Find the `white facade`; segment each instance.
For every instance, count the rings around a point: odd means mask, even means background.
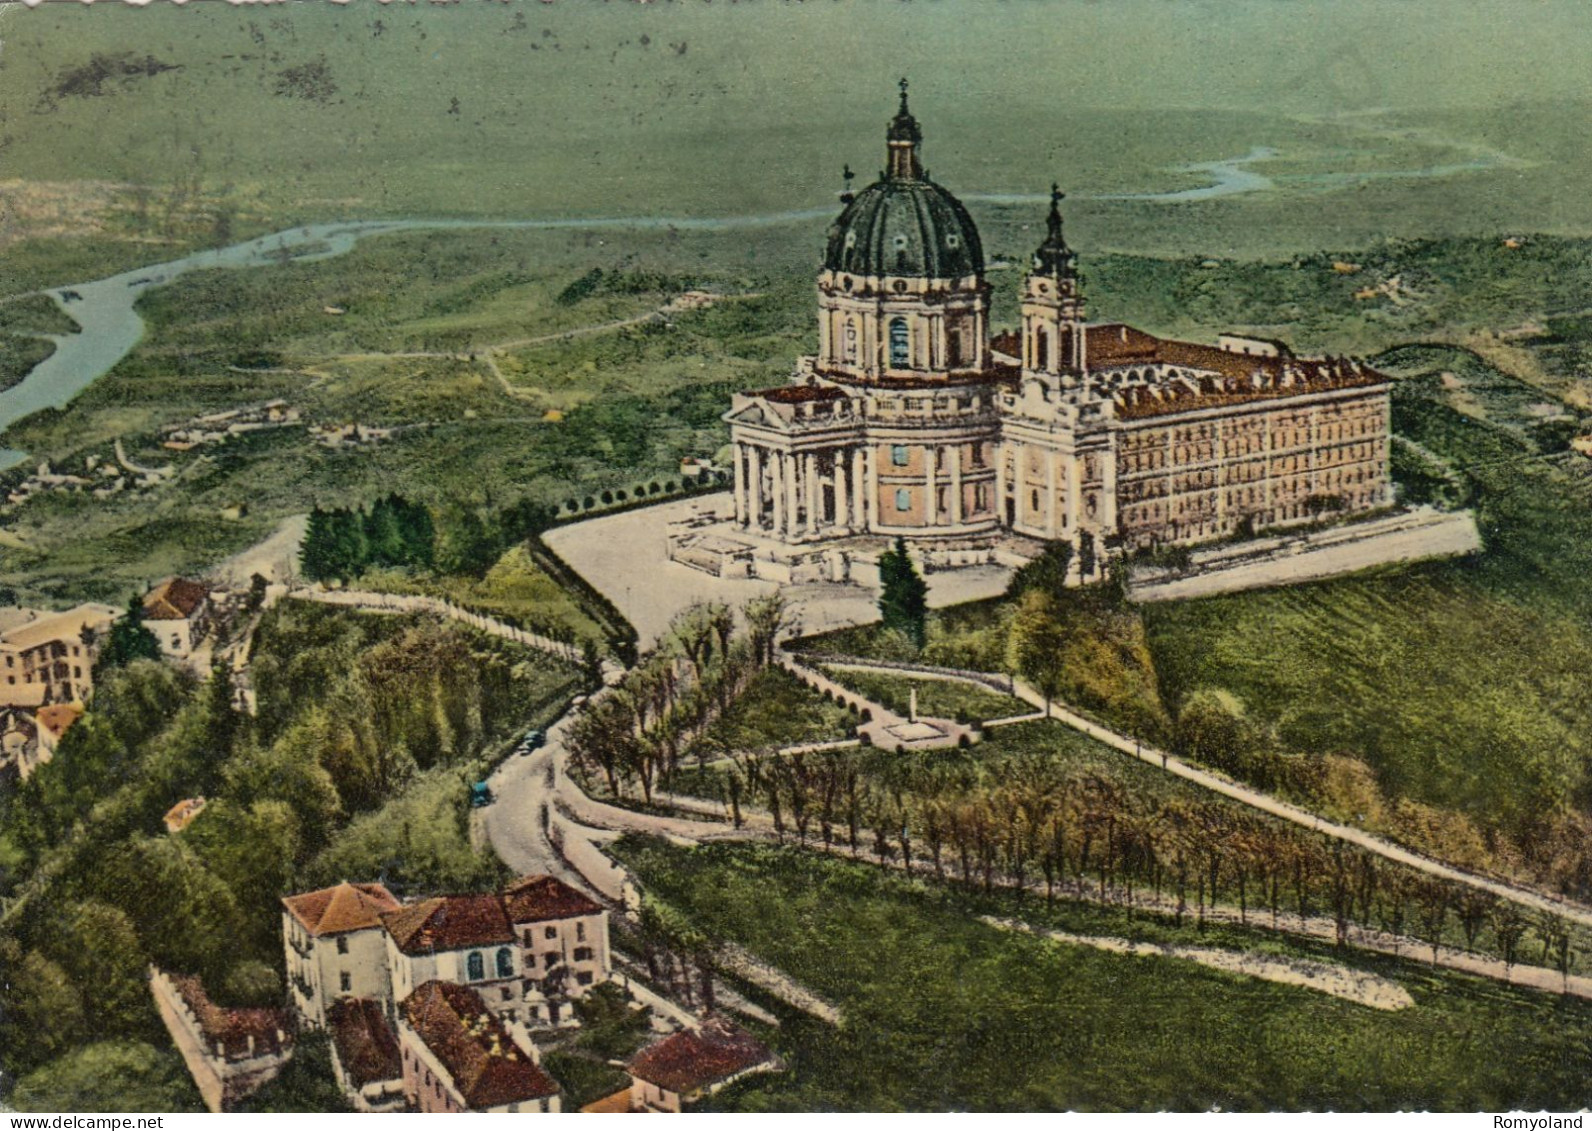
[[[283,911],[283,935],[290,1003],[305,1025],[318,1030],[326,1026],[326,1007],[338,998],[369,997],[390,1006],[396,998],[389,978],[385,934],[379,926],[316,937],[290,914]]]

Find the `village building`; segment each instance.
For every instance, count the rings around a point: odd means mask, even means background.
[[[152,966],[149,971],[151,991],[159,1014],[210,1112],[231,1111],[235,1105],[279,1074],[291,1058],[294,1042],[290,1015],[284,1010],[265,1008],[236,1009],[217,1006],[208,997],[198,977],[168,973]]]
[[[500,1016],[529,1025],[560,1025],[574,1021],[567,1001],[611,976],[607,910],[551,876],[530,876],[511,884],[501,893],[433,897],[383,916],[393,996],[400,1001],[422,983],[436,979],[471,986]]]
[[[529,1014],[536,1021],[545,1018],[546,1005],[522,969],[517,937],[497,893],[432,897],[382,916],[393,998],[402,1003],[423,984],[436,981],[468,985],[500,1015],[517,1020]]]
[[[593,986],[611,978],[608,913],[602,906],[551,875],[526,876],[504,888],[503,899],[508,918],[520,937],[527,970],[547,995],[580,998]]]
[[[341,998],[328,1005],[326,1012],[327,1028],[331,1036],[330,1051],[334,1075],[348,1100],[359,1112],[373,1113],[405,1110],[406,1102],[403,1081],[403,1064],[397,1037],[389,1021],[384,1003],[372,998]]]
[[[427,981],[401,1002],[398,1012],[398,1038],[401,1054],[403,1089],[409,1104],[423,1113],[448,1112],[556,1113],[560,1111],[559,1085],[540,1067],[538,1053],[521,1025],[503,1020],[472,987],[441,981]]]
[[[289,1001],[304,1028],[324,1029],[330,1006],[340,998],[372,998],[390,1009],[393,997],[382,916],[400,910],[401,903],[380,883],[342,883],[333,887],[283,898],[283,934]]]
[[[143,598],[144,625],[156,638],[164,654],[178,660],[187,660],[208,634],[214,619],[214,609],[210,589],[201,582],[175,576],[162,582]]]
[[[84,714],[83,705],[73,702],[30,707],[20,706],[0,706],[0,772],[14,772],[20,780],[27,780],[38,767],[52,760],[60,742],[66,733]]]
[[[182,800],[173,805],[164,815],[163,822],[168,833],[175,835],[184,831],[203,811],[207,805],[207,800],[202,796]]]
[[[626,1066],[632,1081],[629,1097],[629,1111],[674,1113],[753,1073],[782,1070],[783,1065],[767,1047],[735,1023],[720,1015],[709,1015],[698,1028],[685,1028],[642,1049]],[[611,1102],[606,1110],[616,1110]]]
[[[79,703],[87,700],[93,687],[93,665],[107,632],[119,613],[108,605],[85,603],[65,612],[45,613],[23,609],[6,610],[7,616],[0,623],[0,706],[37,707],[49,704]]]
[[[887,130],[886,172],[859,193],[845,192],[818,277],[818,353],[800,360],[791,384],[735,395],[725,419],[732,429],[734,529],[684,533],[671,541],[670,556],[716,573],[748,572],[778,580],[864,580],[884,539],[904,536],[928,567],[988,562],[1023,539],[1070,542],[1075,579],[1099,577],[1110,557],[1136,550],[1189,544],[1371,511],[1389,504],[1389,381],[1371,368],[1346,358],[1299,359],[1281,342],[1226,333],[1212,346],[1160,338],[1122,324],[1087,324],[1075,254],[1064,240],[1059,191],[1053,189],[1046,230],[1023,282],[1018,330],[993,336],[983,250],[978,229],[960,200],[929,178],[920,161],[921,129],[908,108],[904,81],[900,109]]]

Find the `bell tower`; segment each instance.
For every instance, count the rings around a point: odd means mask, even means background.
[[[1046,238],[1035,252],[1025,283],[1021,309],[1023,336],[1023,369],[1027,373],[1057,377],[1081,374],[1085,367],[1084,305],[1078,281],[1076,255],[1067,245],[1063,236],[1060,203],[1065,196],[1053,183]]]

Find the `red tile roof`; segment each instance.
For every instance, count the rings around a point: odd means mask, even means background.
[[[705,1018],[699,1030],[683,1030],[645,1048],[632,1059],[627,1068],[631,1075],[668,1091],[684,1096],[761,1066],[777,1067],[777,1059],[766,1046],[728,1019],[716,1015]]]
[[[281,1053],[291,1047],[293,1042],[291,1019],[286,1010],[275,1008],[229,1008],[216,1005],[208,997],[199,978],[191,975],[166,974],[178,994],[193,1013],[203,1036],[210,1042],[221,1042],[227,1059],[244,1059],[250,1055],[249,1038],[253,1037],[253,1056]]]
[[[185,620],[192,616],[209,597],[209,588],[202,583],[179,577],[174,577],[163,582],[145,596],[143,602],[145,619],[154,620]]]
[[[604,910],[601,905],[551,875],[531,875],[519,879],[504,889],[503,899],[510,921],[515,924],[520,924],[600,914]]]
[[[531,1058],[472,989],[450,983],[431,981],[419,986],[402,1005],[404,1020],[452,1077],[455,1086],[469,1108],[480,1110],[550,1097],[559,1093],[559,1087]]]
[[[496,894],[434,896],[433,898],[381,915],[381,922],[403,953],[410,955],[515,942],[515,935],[501,897]]]
[[[623,1113],[633,1113],[631,1090],[629,1086],[591,1102],[580,1108],[580,1113],[610,1114]]]
[[[1203,344],[1159,338],[1122,323],[1086,326],[1086,368],[1092,373],[1130,368],[1136,365],[1180,367],[1191,371],[1192,383],[1164,379],[1145,384],[1133,384],[1113,391],[1118,416],[1124,419],[1151,417],[1216,406],[1314,393],[1334,389],[1372,387],[1388,382],[1388,377],[1362,364],[1345,359],[1301,359],[1290,356],[1247,355]],[[992,338],[991,349],[1019,357],[1022,340],[1014,331]]]
[[[399,910],[402,904],[380,883],[356,884],[346,882],[326,889],[284,897],[281,903],[313,936],[328,935],[380,926],[382,914]]]
[[[84,714],[84,706],[76,703],[44,705],[36,713],[35,718],[39,729],[49,731],[56,739],[65,734]]]
[[[327,1020],[340,1065],[356,1087],[402,1078],[402,1067],[399,1046],[381,1004],[369,997],[336,1000],[327,1009]]]
[[[824,402],[847,399],[848,394],[842,390],[831,386],[803,385],[788,385],[753,392],[748,395],[779,403],[792,404],[811,402]]]

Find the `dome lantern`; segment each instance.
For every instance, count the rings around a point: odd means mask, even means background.
[[[900,108],[887,130],[887,177],[894,179],[918,180],[924,176],[918,156],[917,147],[922,137],[920,127],[908,108],[908,80],[903,77],[900,81]]]

